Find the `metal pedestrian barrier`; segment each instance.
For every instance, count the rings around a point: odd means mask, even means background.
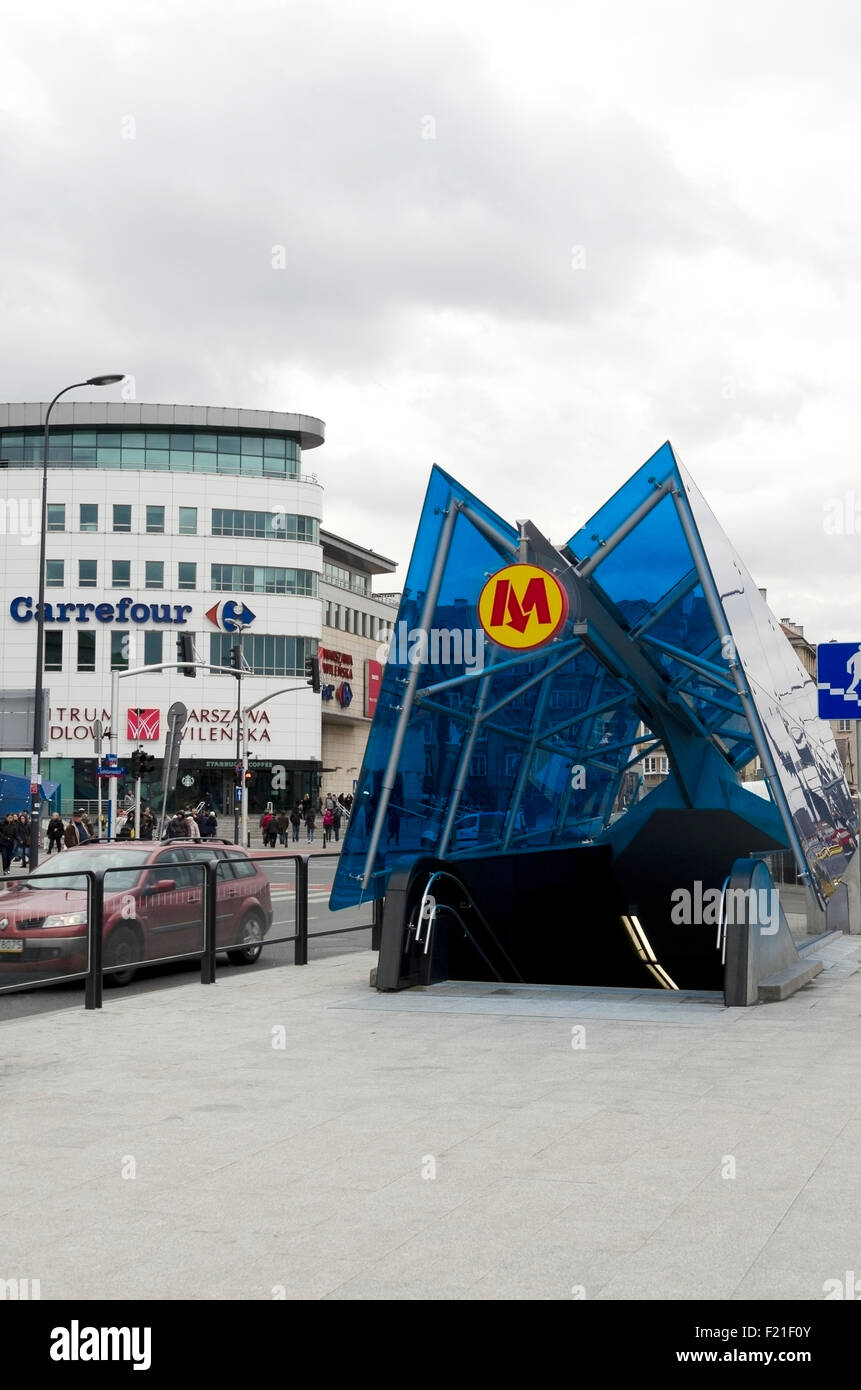
[[[378,947],[382,904],[373,902],[373,921],[309,933],[309,892],[321,887],[314,866],[322,860],[338,860],[338,854],[267,853],[240,858],[177,858],[176,863],[111,867],[39,874],[38,894],[56,892],[55,901],[42,897],[40,906],[26,876],[0,876],[0,945],[0,995],[83,979],[85,1009],[101,1009],[105,978],[168,962],[199,959],[201,984],[215,983],[218,953],[226,953],[235,964],[251,964],[263,950],[276,945],[294,945],[293,965],[308,965],[310,940],[371,930],[373,947]],[[260,866],[268,867],[293,865],[292,880],[271,882],[266,896],[260,892]]]

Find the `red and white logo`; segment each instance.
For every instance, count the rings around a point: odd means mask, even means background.
[[[156,708],[144,709],[127,709],[127,739],[131,741],[157,740],[160,735],[160,710]]]

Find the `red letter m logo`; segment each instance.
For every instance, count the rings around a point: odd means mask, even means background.
[[[500,626],[506,623],[520,633],[525,631],[530,615],[533,611],[539,624],[549,625],[552,621],[545,580],[534,575],[527,583],[522,600],[518,600],[509,579],[500,579],[495,589],[491,620],[491,626]]]

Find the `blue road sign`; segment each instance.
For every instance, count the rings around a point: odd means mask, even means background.
[[[125,776],[126,772],[126,768],[116,765],[110,766],[99,766],[96,774],[100,777],[112,777]]]
[[[817,648],[817,673],[819,716],[824,719],[861,719],[861,642],[820,644]]]

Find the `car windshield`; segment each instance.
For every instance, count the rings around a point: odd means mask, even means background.
[[[68,857],[74,859],[75,867],[80,870],[114,870],[105,876],[105,893],[127,890],[135,886],[142,866],[147,862],[151,854],[151,849],[118,850],[72,850]],[[70,890],[87,888],[87,880],[79,874],[66,874],[58,876],[56,860],[46,859],[21,884],[21,888]]]

